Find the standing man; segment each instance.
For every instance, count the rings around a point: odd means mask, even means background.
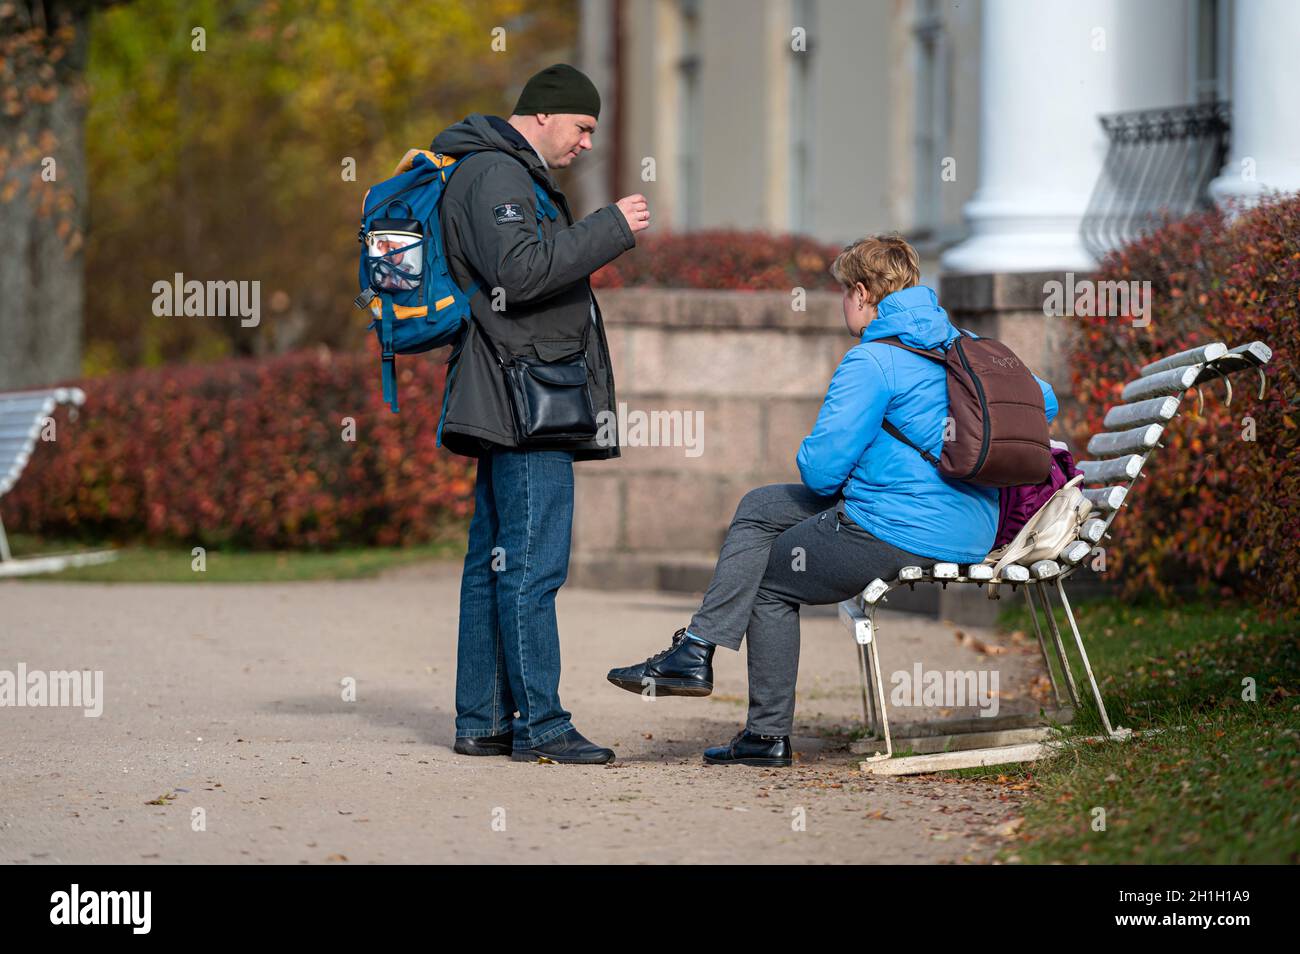
[[[454,156],[476,153],[457,163],[442,198],[441,226],[452,279],[463,289],[478,281],[462,346],[448,372],[448,393],[439,427],[440,442],[453,452],[478,459],[474,510],[461,583],[456,698],[456,752],[468,755],[511,755],[513,760],[595,764],[613,760],[613,750],[595,745],[577,731],[559,700],[560,653],[554,598],[567,577],[573,509],[573,462],[619,457],[619,446],[596,440],[520,444],[498,356],[526,356],[550,362],[584,351],[593,410],[616,413],[614,381],[603,324],[589,282],[590,274],[635,245],[635,234],[650,225],[645,196],[630,195],[575,222],[550,170],[567,167],[591,147],[600,109],[599,91],[582,72],[560,63],[534,75],[526,84],[509,119],[474,113],[435,136],[431,149]]]

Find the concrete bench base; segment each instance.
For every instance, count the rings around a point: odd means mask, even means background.
[[[1073,723],[1075,712],[1072,707],[1067,706],[1041,713],[1018,713],[990,718],[981,717],[898,724],[892,731],[894,743],[899,749],[908,750],[915,754],[930,754],[973,749],[994,745],[1007,745],[1047,739],[1055,726],[1067,726]],[[883,737],[869,737],[850,743],[851,753],[869,755],[884,752],[886,745]]]
[[[44,555],[39,557],[22,558],[0,561],[0,578],[12,576],[22,576],[56,572],[71,567],[108,563],[117,558],[118,550],[100,550],[73,553]]]
[[[988,747],[888,758],[878,757],[860,762],[860,770],[868,775],[897,776],[924,774],[933,772],[1035,761],[1058,752],[1072,742],[1098,743],[1108,740],[1121,741],[1133,737],[1132,730],[1120,728],[1111,736],[1095,736],[1073,739],[1061,738],[1051,729],[1037,730],[1046,733],[1041,739],[1017,742],[1008,740]]]

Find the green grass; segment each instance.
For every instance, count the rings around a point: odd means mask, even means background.
[[[466,537],[448,532],[445,540],[403,548],[355,547],[326,551],[255,551],[208,548],[205,555],[206,568],[203,573],[193,570],[194,557],[188,548],[120,546],[118,559],[104,564],[70,568],[60,572],[19,577],[24,580],[107,582],[195,583],[230,582],[280,582],[373,577],[385,569],[431,560],[463,558]],[[107,545],[42,539],[22,534],[9,534],[10,544],[14,557],[27,557],[50,553],[97,549]]]
[[[1103,601],[1075,608],[1112,723],[1147,732],[1125,742],[1077,743],[1059,756],[1028,765],[966,770],[965,777],[1001,777],[1029,783],[1022,833],[1003,852],[1003,860],[1028,862],[1183,864],[1297,863],[1300,859],[1300,624],[1294,616],[1266,619],[1252,609],[1203,603],[1164,607]],[[1005,613],[1001,625],[1032,633],[1032,624],[1025,609]],[[1075,722],[1086,732],[1096,732],[1101,724],[1090,706]],[[1246,678],[1255,680],[1255,702],[1243,699]],[[1104,809],[1105,831],[1093,828]]]

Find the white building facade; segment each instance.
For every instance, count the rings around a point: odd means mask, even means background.
[[[1221,101],[1229,103],[1231,150],[1208,191],[1217,199],[1248,198],[1265,190],[1300,190],[1300,55],[1300,1],[1269,0],[582,0],[581,62],[606,93],[600,133],[606,155],[578,178],[582,202],[588,208],[632,191],[649,196],[658,229],[732,228],[805,233],[825,242],[844,243],[869,232],[898,229],[921,248],[928,272],[979,273],[1087,270],[1095,261],[1079,234],[1110,145],[1101,116]]]

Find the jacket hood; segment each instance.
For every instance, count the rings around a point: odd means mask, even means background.
[[[929,349],[939,347],[955,337],[959,333],[949,320],[946,311],[939,306],[935,292],[927,286],[918,285],[897,291],[885,296],[878,305],[877,316],[862,332],[861,341],[866,342],[896,336],[904,343],[916,348]]]
[[[524,162],[527,167],[549,177],[541,158],[525,138],[502,117],[474,113],[448,127],[436,135],[430,147],[434,151],[455,156],[474,151],[496,150],[509,153]]]

